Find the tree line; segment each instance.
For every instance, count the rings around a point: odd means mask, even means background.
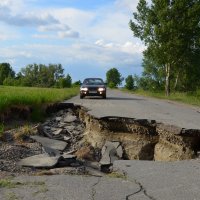
[[[141,77],[135,77],[138,86],[146,90],[165,90],[166,95],[169,96],[171,91],[194,91],[200,88],[200,13],[200,0],[152,0],[151,4],[148,4],[146,0],[140,0],[137,6],[137,11],[133,13],[133,20],[131,20],[129,24],[134,36],[139,38],[144,42],[146,49],[144,52],[143,66],[144,70]]]
[[[0,63],[0,85],[11,86],[16,86],[37,87],[47,87],[68,88],[72,86],[72,79],[70,75],[69,74],[65,75],[64,74],[64,70],[61,64],[51,64],[47,65],[41,64],[32,64],[28,65],[20,70],[21,71],[17,73],[14,71],[9,63]],[[73,85],[80,85],[80,81],[76,81],[78,82],[73,83]]]

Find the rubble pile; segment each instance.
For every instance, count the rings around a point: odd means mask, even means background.
[[[85,142],[84,137],[85,125],[78,117],[73,109],[67,108],[59,111],[53,114],[53,117],[48,118],[44,123],[37,126],[37,134],[26,137],[26,139],[23,144],[18,144],[9,136],[9,141],[0,143],[0,176],[5,173],[14,175],[23,174],[37,174],[47,170],[52,174],[90,174],[98,176],[102,176],[101,171],[106,172],[110,172],[114,160],[122,158],[122,148],[119,142],[111,142],[107,141],[102,149],[95,148]],[[9,133],[7,134],[11,135],[13,134]]]

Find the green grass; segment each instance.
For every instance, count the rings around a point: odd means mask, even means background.
[[[200,106],[200,90],[199,90],[196,92],[180,93],[182,92],[171,93],[171,95],[169,97],[165,96],[164,92],[155,92],[140,90],[133,91],[129,91],[125,89],[123,89],[123,91],[140,95],[145,96],[157,98],[161,99],[165,99],[169,100],[176,101],[192,105]]]
[[[7,179],[1,179],[0,182],[0,188],[13,188],[17,185],[14,183],[10,181],[12,180]]]
[[[26,105],[30,106],[37,107],[43,104],[50,103],[59,102],[72,97],[78,94],[79,88],[60,89],[50,88],[43,88],[23,87],[22,87],[0,86],[0,111],[4,111],[5,110],[11,106],[15,105],[18,106],[18,105],[22,106]]]

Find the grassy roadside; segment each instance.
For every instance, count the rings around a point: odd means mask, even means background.
[[[0,87],[0,112],[5,110],[11,106],[13,105],[28,106],[38,107],[39,106],[46,103],[50,103],[62,101],[66,99],[68,99],[78,94],[79,90],[79,88],[58,89],[54,88],[42,88],[22,87],[1,86]]]
[[[140,90],[130,91],[126,89],[122,89],[122,91],[130,93],[132,93],[143,96],[152,97],[161,99],[165,99],[175,101],[184,103],[197,106],[200,106],[200,90],[194,93],[179,93],[181,92],[172,93],[170,97],[166,97],[164,93],[165,92],[155,92]]]

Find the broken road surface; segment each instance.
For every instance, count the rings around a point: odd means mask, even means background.
[[[132,196],[127,197],[127,199],[136,199],[140,200],[154,199],[169,200],[173,199],[180,200],[189,200],[200,199],[200,192],[199,188],[200,182],[200,159],[195,160],[168,162],[136,161],[114,161],[114,167],[115,169],[124,173],[127,175],[127,179],[139,185],[141,190]],[[109,91],[106,100],[90,98],[81,100],[77,97],[72,98],[69,102],[86,107],[89,111],[90,114],[98,118],[109,116],[130,117],[140,119],[148,119],[188,129],[200,129],[200,108],[198,107],[181,104],[166,100],[159,100],[157,99],[144,97],[113,90]]]
[[[174,125],[182,128],[193,129],[200,129],[200,107],[191,106],[178,103],[166,100],[162,100],[134,95],[135,94],[130,94],[115,90],[108,90],[107,99],[93,98],[79,99],[79,97],[77,96],[67,101],[68,102],[83,106],[89,109],[89,114],[99,118],[107,116],[127,117],[141,119],[145,119],[156,120],[157,122],[161,122],[167,124]]]

